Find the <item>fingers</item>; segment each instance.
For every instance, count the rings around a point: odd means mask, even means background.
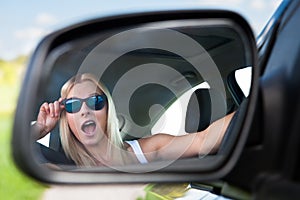
[[[64,109],[64,105],[62,104],[63,100],[62,98],[59,98],[58,102],[59,102],[61,110],[62,109]]]
[[[53,104],[53,108],[54,106],[53,111],[52,117],[59,117],[60,115],[61,110],[60,107],[60,103],[57,101],[56,100]]]
[[[59,101],[55,101],[52,103],[46,103],[48,102],[43,103],[40,109],[40,111],[45,113],[51,117],[59,117],[62,109],[61,106],[61,105]]]
[[[40,112],[43,112],[47,114],[51,114],[50,113],[49,103],[46,102],[42,104],[40,108]]]

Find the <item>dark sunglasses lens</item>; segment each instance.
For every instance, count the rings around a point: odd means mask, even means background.
[[[105,103],[104,97],[100,95],[96,96],[94,96],[87,99],[86,103],[89,108],[95,110],[100,110],[104,107]]]
[[[81,101],[77,99],[70,99],[66,101],[65,104],[65,110],[70,113],[75,113],[79,111],[81,107]]]

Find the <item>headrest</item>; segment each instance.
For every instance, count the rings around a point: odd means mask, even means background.
[[[226,115],[227,107],[225,97],[222,93],[214,89],[206,88],[201,88],[194,91],[191,96],[188,104],[187,109],[185,123],[185,132],[190,133],[198,132],[204,130],[214,121]]]

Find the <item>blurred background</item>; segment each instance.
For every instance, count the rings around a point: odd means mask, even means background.
[[[16,107],[18,95],[30,56],[34,49],[42,38],[49,33],[68,25],[96,17],[115,14],[120,12],[149,11],[159,9],[209,8],[228,9],[239,13],[246,18],[252,27],[254,34],[257,36],[282,0],[187,0],[183,1],[175,0],[153,0],[149,1],[133,0],[104,1],[100,0],[85,0],[87,1],[67,0],[36,1],[30,0],[23,1],[9,0],[1,0],[0,25],[1,23],[0,33],[0,139],[0,199],[39,199],[49,186],[44,185],[33,180],[27,177],[20,172],[15,167],[11,156],[10,141],[13,123],[14,111]]]

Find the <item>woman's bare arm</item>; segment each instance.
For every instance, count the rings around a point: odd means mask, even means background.
[[[207,154],[210,153],[214,153],[218,150],[227,128],[234,114],[234,112],[212,123],[208,128],[203,131],[195,133],[183,135],[184,136],[176,136],[165,134],[157,134],[152,136],[148,138],[143,138],[139,140],[140,145],[148,161],[160,160],[169,159],[176,159],[182,157],[189,157]]]

